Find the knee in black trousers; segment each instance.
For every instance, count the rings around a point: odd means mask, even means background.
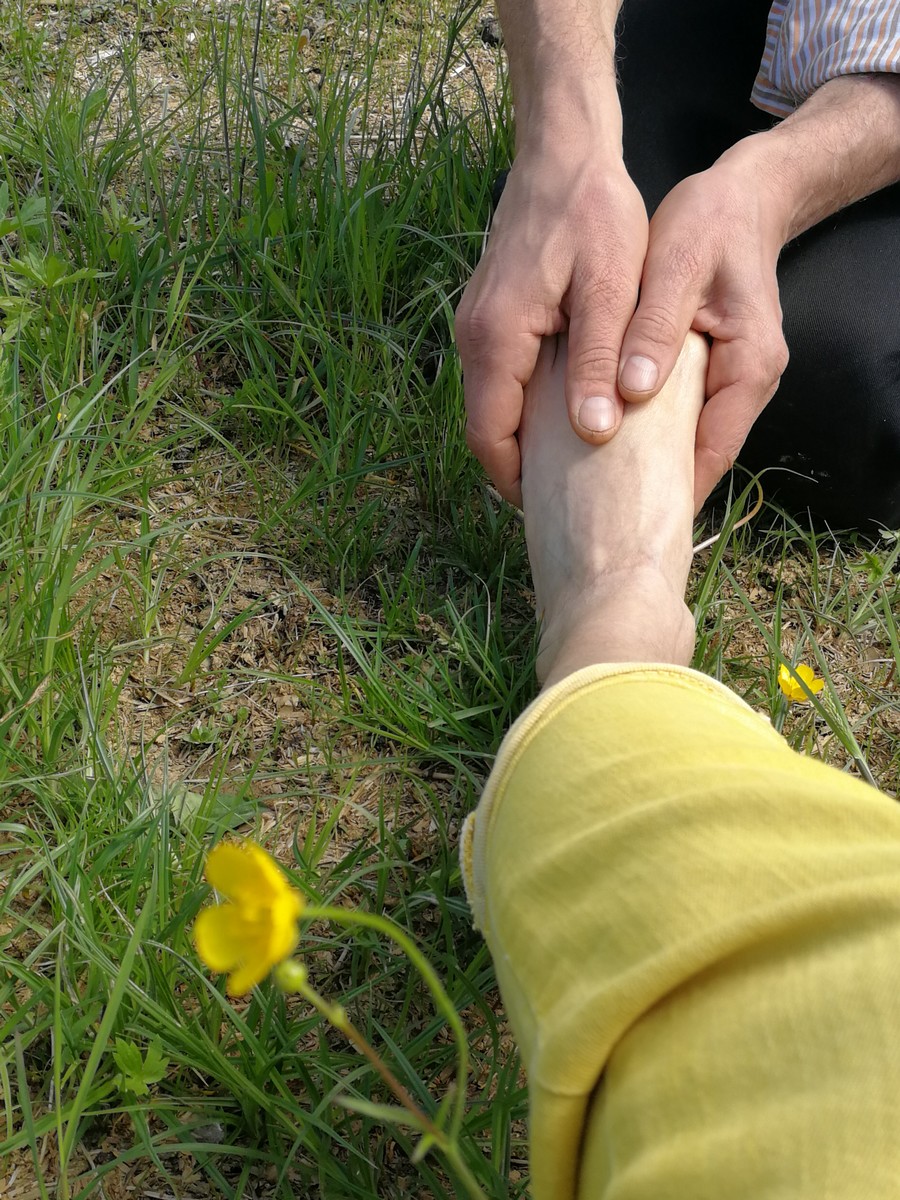
[[[783,251],[778,269],[785,337],[792,357],[776,394],[752,430],[738,462],[755,473],[768,468],[763,490],[798,516],[808,511],[837,527],[900,527],[900,184],[855,205],[804,234]],[[738,139],[769,127],[774,119],[752,107],[749,96],[763,51],[769,0],[745,0],[725,13],[719,0],[624,0],[619,30],[620,74],[626,163],[651,212],[679,179],[708,167]]]
[[[783,251],[778,270],[785,335],[791,359],[778,391],[754,427],[738,461],[754,472],[765,470],[764,491],[800,516],[808,510],[837,527],[900,528],[900,189],[899,184],[853,206],[804,234]],[[651,213],[676,182],[707,167],[740,138],[769,127],[774,119],[752,107],[748,98],[764,47],[769,0],[747,0],[726,10],[718,0],[624,0],[618,33],[617,53],[623,114],[625,162]]]
[[[765,491],[795,514],[807,510],[837,527],[855,527],[875,533],[877,527],[900,528],[900,307],[898,301],[900,270],[900,186],[894,186],[823,223],[786,248],[778,267],[786,339],[792,356],[779,390],[752,430],[739,460],[753,472],[772,467],[763,484]]]

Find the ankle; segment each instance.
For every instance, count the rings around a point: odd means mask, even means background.
[[[615,662],[660,662],[689,665],[693,654],[695,635],[694,619],[683,600],[683,587],[653,567],[645,566],[625,572],[617,571],[604,577],[602,585],[580,596],[574,596],[552,613],[544,613],[537,667],[538,680],[545,688],[585,666]]]

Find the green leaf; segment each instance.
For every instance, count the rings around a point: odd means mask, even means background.
[[[11,258],[7,264],[8,270],[29,281],[36,286],[52,289],[64,283],[71,283],[83,280],[104,278],[106,273],[90,268],[71,269],[71,264],[59,255],[51,253],[43,255],[32,251],[20,258]]]
[[[148,1047],[143,1067],[143,1077],[146,1083],[157,1083],[164,1078],[171,1061],[162,1053],[160,1040],[156,1038]]]
[[[120,1038],[116,1038],[113,1053],[114,1060],[121,1071],[136,1074],[140,1073],[143,1061],[139,1048],[131,1042],[127,1042]]]
[[[411,1162],[417,1164],[421,1162],[432,1148],[437,1145],[437,1141],[432,1134],[426,1133],[420,1140],[414,1149],[410,1157]]]
[[[130,1092],[137,1096],[143,1096],[149,1093],[149,1085],[156,1083],[164,1078],[170,1062],[161,1052],[161,1044],[157,1038],[148,1047],[146,1057],[142,1057],[140,1049],[133,1043],[117,1038],[114,1045],[113,1058],[120,1070],[117,1082],[121,1090]]]
[[[126,1091],[138,1096],[144,1096],[149,1094],[149,1089],[139,1076],[120,1073],[116,1078],[117,1085],[121,1091]]]
[[[340,1106],[387,1124],[401,1125],[416,1129],[427,1136],[426,1127],[420,1119],[415,1116],[407,1109],[399,1106],[384,1105],[366,1101],[360,1097],[341,1095],[334,1098]]]
[[[258,811],[258,803],[246,795],[218,791],[212,797],[190,789],[183,783],[170,781],[165,793],[171,811],[177,823],[186,828],[191,827],[201,815],[213,825],[225,829],[234,829],[252,820]],[[161,799],[164,794],[151,787],[153,799]]]
[[[8,212],[9,202],[9,192],[3,184],[0,188],[0,238],[7,236],[12,233],[40,229],[44,224],[45,210],[44,201],[37,197],[29,197],[20,205],[18,211]]]

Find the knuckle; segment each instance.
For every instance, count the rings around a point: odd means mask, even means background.
[[[608,348],[600,345],[571,346],[570,341],[569,360],[569,373],[578,377],[612,381],[615,379],[618,367],[618,355]]]
[[[497,315],[493,305],[479,300],[467,305],[465,299],[458,308],[456,323],[456,336],[460,348],[470,352],[477,351],[491,344],[496,337],[497,327]]]
[[[633,323],[633,328],[640,338],[659,345],[672,345],[678,343],[681,333],[675,314],[660,305],[651,303],[640,307]]]
[[[788,346],[782,335],[780,333],[772,340],[770,354],[772,365],[776,380],[780,378],[784,373],[788,365],[790,357]]]
[[[758,385],[759,389],[770,394],[776,387],[787,366],[789,358],[788,349],[783,337],[779,332],[763,338],[760,345],[760,353],[754,375],[754,382]]]
[[[664,269],[672,287],[684,289],[686,285],[690,287],[698,287],[705,278],[706,270],[703,260],[698,252],[699,248],[683,240],[679,240],[666,247],[663,256]]]
[[[593,307],[601,304],[604,308],[617,307],[632,310],[638,290],[638,280],[628,271],[626,264],[613,258],[605,258],[585,265],[575,272],[573,279],[572,298],[575,304]]]
[[[483,430],[471,420],[467,423],[465,436],[467,445],[470,451],[482,462],[489,456],[492,441]]]
[[[748,376],[743,390],[746,404],[750,410],[759,414],[774,394],[777,389],[779,378],[767,366],[760,366]]]
[[[720,478],[730,471],[735,464],[740,449],[740,445],[733,448],[729,445],[712,446],[708,444],[702,444],[697,446],[697,454],[704,457],[708,466],[716,477]]]

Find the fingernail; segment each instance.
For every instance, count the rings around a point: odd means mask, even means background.
[[[628,357],[620,374],[620,385],[627,390],[635,392],[643,392],[651,390],[656,384],[659,373],[656,363],[647,357],[638,355]]]
[[[604,396],[592,396],[584,400],[578,412],[578,421],[583,428],[595,432],[605,432],[614,427],[616,420],[616,407],[613,400]]]

